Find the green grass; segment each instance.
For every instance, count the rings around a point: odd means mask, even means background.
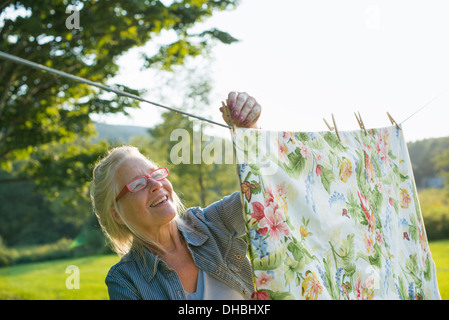
[[[437,277],[441,298],[444,300],[449,300],[449,240],[444,240],[442,241],[435,241],[429,243],[432,256],[436,266],[437,273]]]
[[[107,289],[104,280],[110,267],[120,259],[116,256],[109,255],[105,256],[95,256],[80,258],[59,260],[37,263],[25,264],[16,266],[0,268],[0,300],[11,299],[24,299],[31,300],[35,299],[46,300],[52,300],[56,299],[67,300],[99,300],[108,299]],[[442,299],[449,300],[449,240],[439,241],[430,242],[431,252],[436,265],[439,288]],[[71,274],[66,273],[66,268],[71,265],[76,265],[79,269],[79,277],[80,289],[67,289],[66,284],[66,280]]]
[[[119,260],[118,256],[109,255],[105,256],[93,256],[80,258],[57,260],[45,262],[25,264],[16,266],[0,268],[0,300],[10,299],[33,300],[99,300],[108,299],[107,289],[104,281],[109,268]],[[79,289],[67,289],[66,282],[67,278],[73,275],[73,273],[66,273],[66,268],[71,265],[76,265],[79,269]]]

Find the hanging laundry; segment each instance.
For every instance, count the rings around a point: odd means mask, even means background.
[[[339,132],[341,142],[333,132],[281,132],[245,129],[235,129],[233,136],[241,186],[243,209],[247,223],[250,260],[253,264],[255,285],[260,295],[267,295],[272,299],[355,299],[440,299],[434,264],[428,244],[408,152],[402,130],[392,126],[380,129]]]

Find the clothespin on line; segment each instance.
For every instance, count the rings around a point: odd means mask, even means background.
[[[358,123],[361,130],[364,130],[365,133],[367,133],[367,131],[361,116],[360,113],[361,112],[354,112],[354,114],[356,118]]]
[[[389,113],[388,111],[387,114],[387,115],[390,120],[391,124],[394,124],[400,131],[401,129],[401,128],[397,123],[392,117]]]
[[[222,106],[224,110],[226,117],[228,120],[228,122],[231,126],[234,133],[235,133],[235,125],[233,120],[231,116],[231,113],[227,104],[227,100],[226,99],[226,104],[223,100],[222,102]]]
[[[340,142],[341,142],[341,140],[338,130],[335,120],[334,116],[335,115],[331,114],[333,123],[334,126],[332,128],[329,124],[325,119],[324,117],[323,119],[325,123],[329,129],[331,131],[335,131],[336,135]]]

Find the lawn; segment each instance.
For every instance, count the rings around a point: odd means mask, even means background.
[[[449,240],[445,240],[443,241],[438,241],[430,242],[430,249],[436,266],[437,272],[437,277],[441,298],[445,300],[449,300]]]
[[[116,256],[110,255],[108,256],[95,256],[73,259],[68,259],[29,264],[0,268],[0,300],[9,299],[34,299],[51,300],[55,299],[70,300],[99,300],[108,299],[107,289],[104,280],[109,268],[120,259]],[[430,244],[432,255],[436,265],[440,292],[442,299],[449,300],[449,240],[431,242]],[[67,279],[75,275],[72,273],[66,273],[67,267],[72,265],[77,266],[79,271],[79,289],[68,289],[66,285]],[[69,285],[74,283],[69,280]]]
[[[0,299],[53,300],[99,300],[108,299],[107,289],[104,280],[109,269],[112,265],[119,261],[119,257],[112,255],[94,256],[72,259],[67,259],[36,263],[26,264],[10,267],[0,268]],[[77,266],[79,271],[79,289],[68,289],[66,285],[67,279],[72,280],[75,276],[75,272],[69,270],[66,274],[66,268],[72,265]],[[75,283],[75,281],[69,281],[69,286]]]

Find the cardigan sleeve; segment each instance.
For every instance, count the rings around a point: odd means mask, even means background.
[[[205,209],[204,212],[206,216],[216,215],[221,220],[223,224],[230,233],[235,237],[240,237],[244,235],[246,231],[244,215],[243,214],[240,193],[237,191],[230,195],[225,197],[221,200],[216,202]]]
[[[108,274],[105,281],[107,286],[110,300],[141,300],[136,292],[134,287],[121,278],[116,277],[112,275]]]

